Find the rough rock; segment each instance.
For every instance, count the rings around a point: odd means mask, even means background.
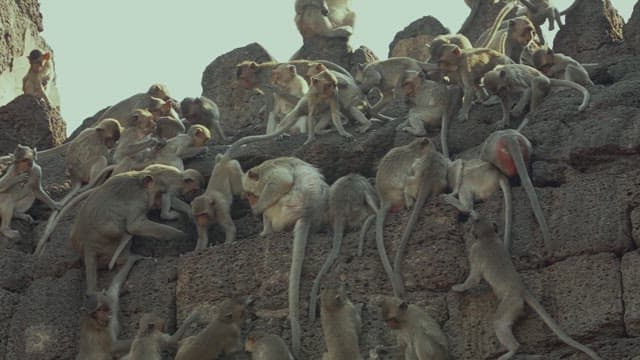
[[[12,101],[4,106],[0,107],[0,133],[4,135],[0,139],[0,153],[5,154],[13,151],[17,144],[28,145],[37,148],[41,150],[53,147],[63,143],[66,138],[66,124],[62,118],[58,109],[52,107],[43,100],[30,95],[20,95]]]
[[[505,0],[499,0],[496,4],[492,5],[490,1],[481,1],[478,9],[477,16],[473,19],[471,19],[467,29],[461,29],[456,32],[462,33],[470,39],[472,45],[486,29],[490,27],[499,12],[509,1]],[[513,17],[511,16],[516,13],[514,9],[506,18]],[[470,7],[468,10],[470,15],[471,10]]]
[[[640,55],[640,2],[637,2],[634,7],[632,14],[623,29],[624,33],[624,40],[628,47],[630,47],[631,51],[637,55]]]
[[[622,258],[621,264],[623,295],[623,299],[625,306],[624,319],[626,331],[630,336],[637,337],[640,335],[640,284],[637,270],[640,263],[640,253],[635,251],[626,253]]]
[[[574,9],[565,15],[565,26],[557,32],[553,44],[553,49],[558,52],[572,57],[581,62],[587,63],[600,61],[605,58],[617,54],[624,54],[627,50],[622,46],[624,21],[610,0],[585,0],[579,2]]]
[[[44,30],[38,0],[24,0],[20,1],[0,0],[0,43],[2,44],[0,52],[0,105],[4,105],[23,93],[22,88],[22,80],[29,67],[27,56],[31,50],[37,48],[43,50],[52,51],[39,33]],[[49,85],[48,95],[54,107],[59,107],[60,103],[54,76]],[[56,59],[54,54],[53,60],[55,64]]]
[[[5,354],[7,354],[7,342],[9,335],[10,324],[16,308],[21,301],[21,297],[19,294],[4,290],[5,289],[0,289],[0,358],[5,359]]]
[[[431,16],[425,16],[413,22],[402,30],[397,33],[392,41],[389,45],[389,57],[409,57],[417,59],[421,61],[427,61],[429,54],[429,50],[426,46],[437,36],[443,34],[448,34],[449,30],[442,25],[439,20]]]
[[[349,43],[349,39],[345,38],[330,38],[322,36],[316,36],[306,39],[301,47],[291,56],[290,60],[305,59],[313,60],[318,59],[324,59],[335,63],[349,69],[351,65],[351,56],[353,51]]]

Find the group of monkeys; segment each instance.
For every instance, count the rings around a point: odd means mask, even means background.
[[[71,244],[83,255],[87,293],[81,323],[78,359],[160,359],[163,349],[177,349],[176,360],[215,359],[221,354],[241,350],[241,327],[247,318],[250,301],[225,300],[219,305],[214,319],[199,333],[181,340],[187,328],[202,317],[202,310],[196,307],[172,336],[164,333],[164,320],[150,313],[140,319],[138,332],[134,340],[118,340],[118,296],[130,269],[143,258],[128,251],[133,236],[182,241],[187,235],[179,229],[147,219],[148,211],[158,209],[162,220],[176,220],[182,211],[196,224],[198,235],[195,251],[208,247],[208,228],[216,222],[223,228],[227,244],[236,240],[236,228],[229,213],[235,196],[246,197],[254,214],[263,216],[262,236],[293,229],[293,245],[288,294],[292,354],[279,336],[257,332],[247,334],[244,347],[257,360],[301,359],[299,293],[302,265],[309,233],[330,223],[333,230],[333,247],[312,286],[309,307],[310,318],[315,320],[318,297],[326,346],[325,360],[361,359],[358,342],[361,326],[359,311],[348,298],[344,284],[327,286],[320,292],[320,282],[339,255],[345,230],[360,229],[358,252],[361,256],[367,232],[375,220],[376,247],[395,296],[373,296],[370,301],[380,307],[383,321],[397,334],[397,347],[377,347],[368,354],[374,359],[386,352],[405,359],[451,359],[448,342],[438,323],[419,307],[400,300],[405,294],[401,270],[404,251],[424,203],[437,195],[462,212],[470,214],[469,251],[470,273],[464,283],[451,287],[456,292],[466,291],[484,278],[491,286],[499,300],[494,326],[498,340],[509,350],[499,358],[510,359],[520,347],[510,328],[528,303],[561,340],[595,359],[600,359],[592,350],[570,338],[526,289],[510,258],[512,208],[509,178],[519,176],[530,201],[547,247],[554,245],[527,170],[532,150],[531,143],[519,130],[529,121],[526,115],[518,130],[508,128],[511,116],[534,111],[553,87],[562,86],[582,91],[581,111],[587,106],[591,95],[585,87],[593,85],[584,66],[567,56],[532,45],[544,20],[561,23],[560,12],[546,0],[508,1],[492,24],[473,46],[463,34],[437,36],[429,45],[430,57],[426,62],[400,57],[359,65],[353,75],[339,65],[323,60],[296,60],[286,63],[245,61],[237,65],[236,85],[264,96],[267,113],[266,134],[242,137],[217,157],[204,193],[204,178],[197,170],[185,169],[184,160],[204,154],[212,135],[218,143],[229,140],[222,129],[217,104],[204,96],[174,101],[164,85],[153,84],[146,93],[136,94],[106,109],[94,123],[65,145],[36,153],[41,159],[64,153],[72,190],[61,200],[55,201],[43,191],[35,149],[19,144],[13,154],[0,158],[5,173],[0,180],[0,234],[12,240],[20,235],[10,227],[12,218],[33,222],[27,212],[36,197],[54,209],[34,252],[41,255],[58,221],[69,209],[82,202],[70,234]],[[408,144],[391,149],[380,161],[374,184],[359,174],[348,174],[329,186],[317,167],[295,157],[278,157],[245,171],[233,156],[240,146],[257,141],[276,140],[287,134],[307,133],[306,145],[318,135],[335,130],[344,138],[353,138],[342,122],[356,121],[360,133],[368,132],[373,123],[396,120],[381,113],[395,99],[409,106],[407,119],[396,128],[418,136]],[[451,161],[446,141],[448,123],[459,110],[459,121],[468,120],[473,101],[485,101],[493,95],[499,97],[504,114],[497,130],[484,141],[477,159]],[[24,79],[24,92],[47,100],[46,89],[50,74],[51,54],[35,50],[29,54],[30,68]],[[387,213],[413,208],[391,265],[384,244],[384,224]],[[499,240],[496,227],[474,210],[474,202],[488,198],[500,188],[505,200],[504,236]],[[328,0],[296,0],[296,12],[315,11],[328,18]],[[119,262],[123,264],[107,290],[98,292],[98,267],[112,268]],[[425,126],[441,126],[441,153],[426,135]],[[351,29],[346,24],[330,36],[349,36]],[[516,18],[502,20],[522,3]],[[305,29],[304,16],[295,16],[299,29]],[[465,0],[474,12],[481,0]],[[376,95],[380,99],[372,106],[368,95]]]

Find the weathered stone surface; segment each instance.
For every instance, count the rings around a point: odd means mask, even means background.
[[[627,332],[630,336],[638,337],[640,333],[640,277],[637,270],[640,263],[640,254],[636,251],[626,253],[622,258],[621,264],[623,295],[623,299],[625,307],[624,319]]]
[[[429,55],[429,51],[426,45],[438,35],[444,34],[448,34],[449,30],[442,25],[439,20],[431,16],[425,16],[413,22],[396,34],[389,46],[389,57],[399,57],[401,56],[414,58],[423,61],[427,60]]]
[[[461,33],[468,37],[472,44],[476,41],[483,32],[490,27],[499,12],[509,1],[505,0],[501,0],[493,5],[488,1],[481,1],[479,5],[477,16],[469,21],[468,28],[458,30],[457,33]],[[508,14],[506,18],[514,17],[515,11],[514,10]],[[469,14],[471,12],[469,8]]]
[[[345,38],[332,38],[321,36],[315,36],[304,40],[303,44],[297,52],[291,56],[290,60],[305,59],[312,60],[321,59],[330,61],[340,65],[348,69],[351,65],[351,55],[353,51],[349,43],[349,39]]]
[[[0,288],[0,359],[5,359],[7,352],[7,342],[9,334],[10,324],[16,308],[21,300],[21,296],[19,294],[10,292]]]
[[[622,46],[624,21],[610,0],[585,0],[578,3],[565,17],[565,26],[556,34],[553,44],[553,50],[568,55],[581,62],[597,62],[604,58],[617,54],[623,54],[627,50]]]
[[[640,56],[640,2],[637,2],[634,7],[632,14],[623,29],[624,33],[624,40],[627,45],[633,53]]]
[[[12,101],[4,106],[0,107],[0,132],[2,135],[0,138],[0,153],[5,154],[13,151],[17,144],[28,145],[43,150],[63,143],[66,138],[66,124],[59,113],[58,109],[53,108],[43,100],[30,95],[20,95]]]
[[[0,273],[3,274],[0,278],[0,288],[15,292],[22,291],[30,285],[33,277],[32,273],[33,269],[33,259],[23,252],[10,249],[0,250]]]
[[[550,266],[540,271],[529,271],[521,273],[526,285],[560,326],[573,338],[588,345],[593,339],[608,337],[621,337],[625,334],[622,319],[623,306],[619,295],[621,291],[620,284],[620,262],[611,254],[597,254],[599,255],[574,257]],[[492,358],[505,351],[495,336],[492,324],[497,304],[496,298],[488,288],[482,286],[463,294],[458,294],[451,292],[447,298],[449,305],[449,320],[446,324],[445,329],[451,341],[454,357],[458,359],[481,359]],[[522,345],[520,353],[545,354],[550,346],[556,347],[559,342],[533,310],[527,306],[526,316],[514,325],[514,334]],[[577,351],[570,349],[569,353]]]

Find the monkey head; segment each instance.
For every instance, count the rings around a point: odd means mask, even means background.
[[[165,332],[165,322],[162,318],[155,314],[151,313],[145,313],[140,319],[138,325],[139,325],[138,330],[138,334],[143,336],[151,334],[155,332]]]
[[[462,57],[462,49],[454,44],[445,44],[441,46],[440,55],[438,62],[439,69],[446,72],[452,72],[457,71],[461,61]]]
[[[102,140],[105,146],[110,149],[114,147],[116,142],[119,140],[122,130],[121,126],[117,120],[111,118],[107,118],[100,121],[95,129],[99,136]]]
[[[167,85],[157,83],[152,85],[151,85],[147,92],[150,96],[166,101],[170,99],[169,91],[168,90],[166,86]]]
[[[195,124],[190,127],[187,133],[192,139],[192,146],[197,147],[203,147],[209,142],[211,138],[211,134],[209,129],[199,124]]]
[[[493,70],[486,73],[481,80],[481,86],[485,88],[489,93],[498,95],[503,93],[508,90],[507,83],[507,72],[499,65]]]
[[[183,184],[181,193],[184,198],[188,201],[192,199],[199,194],[203,186],[204,179],[200,172],[194,169],[187,169],[182,172],[182,184]]]
[[[194,115],[193,106],[194,98],[190,97],[185,97],[180,103],[180,111],[182,114],[182,116],[186,118],[191,117]]]
[[[155,120],[153,114],[147,110],[143,109],[136,109],[132,111],[132,112],[126,122],[126,127],[135,127],[141,132],[145,134],[150,134],[155,132]]]
[[[330,71],[326,70],[316,75],[311,78],[311,87],[315,90],[314,92],[321,98],[329,98],[334,97],[337,93],[337,79]]]
[[[413,71],[409,70],[404,72],[405,76],[401,86],[401,88],[405,96],[409,98],[415,98],[417,91],[420,87],[426,78],[426,74],[422,71]]]
[[[246,320],[247,312],[246,305],[237,301],[229,299],[225,299],[217,308],[217,319],[222,322],[226,324],[234,324],[239,326]]]
[[[471,218],[471,224],[469,232],[470,238],[473,241],[477,241],[487,239],[493,239],[497,238],[498,229],[496,222],[491,222],[484,218],[480,216],[475,218]]]
[[[160,98],[151,97],[149,107],[146,109],[151,113],[152,113],[155,119],[164,116],[170,116],[173,108],[171,101],[166,101]]]
[[[18,144],[13,154],[14,164],[15,168],[18,173],[26,172],[30,171],[36,158],[36,150],[24,145]]]
[[[289,168],[279,166],[270,161],[266,161],[248,170],[242,177],[242,186],[245,192],[251,207],[256,211],[254,208],[257,204],[267,184],[271,182],[279,185],[290,186],[293,184],[292,175]]]
[[[85,298],[83,309],[89,317],[95,321],[100,327],[107,327],[113,314],[112,315],[112,310],[113,306],[112,301],[104,292],[97,292],[87,295]]]
[[[259,76],[260,68],[258,64],[254,61],[246,61],[239,63],[236,67],[236,79],[237,83],[243,88],[249,90],[257,88],[260,82]]]
[[[356,80],[361,90],[365,93],[369,92],[372,88],[378,86],[383,80],[381,72],[376,70],[374,67],[367,67],[366,64],[359,64],[358,67],[363,66],[356,74]]]
[[[48,52],[43,52],[38,49],[34,49],[29,53],[28,58],[29,62],[31,66],[31,71],[40,72],[47,61],[50,60],[51,54]]]
[[[297,71],[295,66],[284,63],[283,64],[279,64],[275,67],[273,69],[271,73],[271,83],[275,85],[282,86],[286,86],[291,80],[297,76]]]
[[[306,73],[306,77],[310,79],[314,76],[318,75],[324,71],[328,71],[327,67],[323,64],[322,63],[318,63],[312,62],[314,63],[310,63]]]
[[[321,306],[326,309],[332,311],[336,311],[344,306],[348,301],[347,295],[345,287],[341,284],[335,284],[331,286],[328,286],[322,290],[320,297]]]
[[[149,193],[149,208],[155,208],[159,207],[162,195],[166,193],[177,194],[184,188],[183,172],[174,167],[160,164],[154,164],[148,166],[141,171],[136,172],[142,187]]]
[[[550,71],[551,68],[554,64],[554,52],[552,49],[545,46],[534,51],[532,55],[532,62],[534,67],[539,70],[547,76],[551,76]]]
[[[408,316],[407,314],[409,306],[407,302],[395,297],[380,295],[374,297],[372,302],[376,305],[380,307],[380,311],[381,317],[388,327],[395,330],[402,329],[408,321]]]
[[[513,19],[510,19],[508,23],[510,33],[512,38],[520,45],[524,47],[528,45],[532,41],[536,34],[535,29],[531,21],[525,16],[521,16]]]

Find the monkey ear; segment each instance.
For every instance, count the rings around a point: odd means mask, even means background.
[[[408,303],[405,301],[404,301],[399,305],[399,309],[404,312],[405,311],[407,311],[408,307]]]
[[[152,185],[154,181],[153,176],[149,175],[143,176],[142,183],[145,188],[147,188]]]

